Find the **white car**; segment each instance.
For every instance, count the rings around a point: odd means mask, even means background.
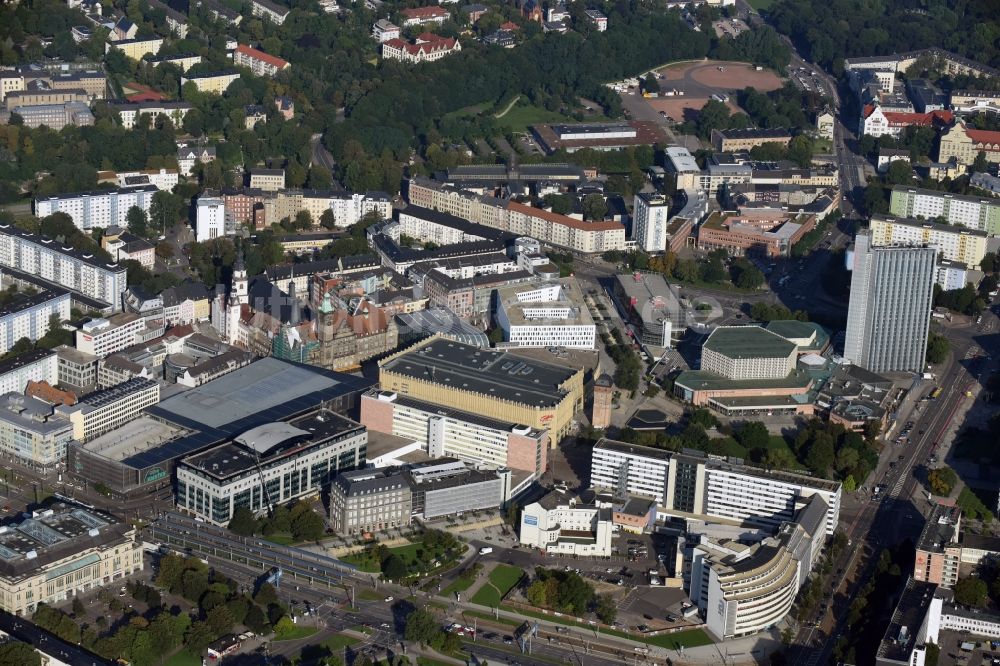
[[[386,596],[384,600],[385,603],[389,603],[395,600],[393,596]]]

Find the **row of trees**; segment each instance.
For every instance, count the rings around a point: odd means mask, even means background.
[[[307,501],[298,501],[290,506],[280,505],[274,507],[269,515],[257,519],[247,507],[237,507],[228,526],[229,530],[241,536],[252,536],[258,534],[265,536],[282,535],[289,535],[296,541],[317,541],[323,537],[325,529],[324,520]]]
[[[526,598],[533,606],[550,609],[579,616],[593,611],[603,623],[609,624],[615,621],[617,608],[611,595],[596,595],[593,585],[574,572],[538,567],[535,571],[536,578],[527,588],[525,592]]]

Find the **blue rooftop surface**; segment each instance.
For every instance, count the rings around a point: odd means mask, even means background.
[[[218,441],[233,437],[259,425],[284,420],[349,393],[364,391],[375,384],[374,380],[268,357],[164,401],[146,410],[151,415],[190,430],[195,433],[123,459],[123,464],[139,469],[158,464],[196,451]]]

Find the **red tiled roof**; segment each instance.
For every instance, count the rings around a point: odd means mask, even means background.
[[[924,113],[915,113],[882,111],[883,114],[890,126],[930,126],[937,124],[949,125],[954,121],[954,116],[951,111],[941,110],[937,110]],[[870,104],[864,107],[864,117],[869,118],[877,107]]]
[[[985,144],[997,146],[1000,146],[1000,131],[994,131],[970,129],[966,127],[965,131],[967,136],[974,142],[978,144]]]
[[[422,7],[404,9],[400,12],[406,17],[412,19],[418,19],[444,17],[450,16],[448,12],[442,8],[437,6],[430,6],[426,7]]]
[[[444,38],[432,33],[423,33],[417,37],[417,43],[411,44],[400,38],[395,38],[384,42],[384,45],[391,48],[403,50],[412,55],[416,55],[422,51],[426,53],[444,50],[452,50],[457,42],[454,38]]]
[[[261,61],[281,69],[286,67],[290,64],[282,59],[246,45],[239,44],[236,51],[250,57]]]
[[[499,29],[504,30],[509,30],[511,31],[519,29],[519,25],[510,21],[508,21],[500,25]]]
[[[37,398],[54,405],[62,405],[71,406],[77,403],[77,397],[73,392],[62,390],[51,385],[45,380],[37,381],[29,380],[25,390],[25,395]]]
[[[622,227],[621,223],[613,221],[589,222],[537,208],[509,200],[507,208],[513,211],[545,220],[557,224],[587,231],[608,231],[618,229]]]

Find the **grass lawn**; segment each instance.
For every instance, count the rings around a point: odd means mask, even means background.
[[[422,563],[417,556],[418,551],[427,550],[423,543],[410,543],[388,549],[388,554],[394,554],[402,560],[411,575],[423,575]],[[380,563],[369,557],[367,549],[341,557],[343,561],[356,565],[360,570],[369,573],[379,573],[381,569]],[[445,555],[445,550],[434,550],[432,560],[441,560]],[[437,567],[431,571],[450,566],[451,560],[445,560]]]
[[[510,620],[502,617],[498,619],[493,615],[489,613],[474,611],[469,611],[467,610],[462,612],[463,617],[467,618],[472,617],[489,621],[496,624],[500,624],[516,628],[522,623],[514,620]]]
[[[499,605],[503,597],[514,587],[524,574],[522,569],[510,565],[500,564],[489,574],[489,582],[479,589],[471,599],[472,603],[490,606],[495,606]]]
[[[338,653],[346,647],[353,645],[361,641],[359,639],[341,634],[337,634],[323,642],[322,645],[330,650],[334,654]]]
[[[274,642],[298,640],[309,637],[319,631],[316,627],[296,625],[293,630],[279,638],[275,637]]]
[[[496,125],[504,129],[515,132],[526,132],[529,125],[546,123],[563,122],[576,122],[573,118],[558,112],[553,112],[537,106],[517,104],[500,118],[496,119]],[[602,118],[598,116],[591,119],[596,121]]]
[[[767,10],[772,4],[774,0],[748,0],[748,4],[754,9],[758,11],[763,10]]]
[[[287,534],[275,534],[264,538],[267,540],[280,545],[291,545],[297,542],[295,540],[291,535]]]
[[[196,657],[185,651],[181,650],[175,654],[165,662],[165,666],[201,666],[202,662],[201,658]]]
[[[460,577],[440,592],[442,596],[450,597],[457,593],[465,592],[475,582],[476,578],[474,577]]]
[[[363,600],[368,600],[375,601],[384,599],[385,595],[381,594],[374,590],[364,589],[357,592],[356,595],[359,598]]]

